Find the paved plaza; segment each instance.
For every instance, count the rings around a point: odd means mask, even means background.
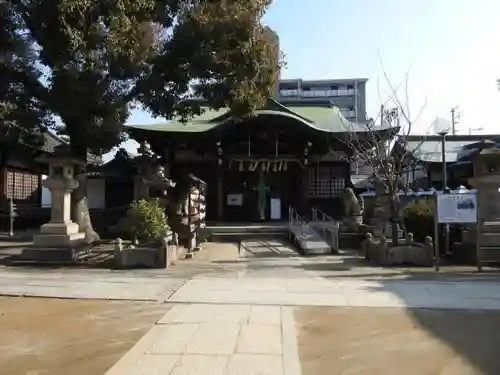
[[[314,370],[321,365],[305,366],[308,356],[299,340],[314,340],[316,333],[311,336],[311,326],[304,323],[302,309],[316,309],[307,316],[315,316],[314,321],[322,321],[322,314],[334,317],[323,324],[348,326],[335,311],[350,309],[362,309],[375,317],[385,309],[403,314],[405,322],[415,321],[407,312],[432,309],[445,315],[456,311],[497,313],[500,309],[500,282],[493,277],[483,279],[475,277],[413,278],[397,270],[385,270],[353,264],[347,269],[346,260],[336,257],[301,258],[284,243],[271,241],[252,241],[245,243],[245,251],[239,255],[236,246],[229,244],[209,244],[192,260],[183,261],[168,270],[109,271],[105,270],[2,268],[0,272],[0,294],[47,297],[153,301],[166,303],[172,307],[127,354],[106,373],[110,375],[177,375],[182,374],[269,375],[321,375]],[[340,374],[366,374],[371,372],[355,371],[351,368],[338,367]],[[326,344],[313,357],[332,357]],[[466,374],[490,374],[490,372],[462,372]],[[486,339],[496,341],[500,333]],[[408,324],[409,329],[414,329],[419,323]],[[333,338],[338,348],[340,338]],[[431,345],[444,345],[438,340]],[[383,329],[379,338],[383,339]]]

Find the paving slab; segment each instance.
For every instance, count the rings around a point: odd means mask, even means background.
[[[278,306],[263,306],[255,305],[250,307],[249,324],[256,324],[275,325],[279,326],[281,321],[281,308]]]
[[[278,355],[282,355],[282,348],[281,327],[279,326],[256,324],[248,324],[246,325],[242,325],[238,340],[236,346],[236,353],[253,354],[263,354],[267,355],[271,354]]]
[[[283,375],[283,361],[281,356],[252,355],[246,354],[236,354],[229,359],[226,375]]]
[[[229,357],[225,356],[218,356],[196,355],[189,354],[185,355],[182,355],[175,365],[171,373],[164,372],[163,374],[178,375],[194,375],[198,374],[209,375],[219,375],[224,374],[229,362]]]
[[[168,301],[172,302],[197,303],[272,305],[325,306],[415,307],[439,308],[448,309],[500,309],[500,290],[498,283],[488,282],[477,282],[466,285],[462,282],[446,282],[400,281],[396,280],[386,281],[348,280],[328,280],[316,278],[284,279],[272,279],[267,286],[265,280],[258,278],[247,277],[243,279],[236,279],[197,278],[189,281],[175,292]]]
[[[144,351],[148,354],[182,354],[185,350],[195,333],[199,327],[198,324],[174,324],[170,325],[155,325],[149,333],[153,338],[150,346]]]
[[[275,375],[284,374],[285,359],[291,363],[299,363],[296,344],[296,333],[292,316],[286,307],[273,306],[188,304],[173,306],[141,340],[138,344],[117,363],[106,375],[140,375],[145,368],[148,360],[152,360],[151,371],[157,371],[158,358],[167,358],[164,374],[168,375],[177,374],[260,375],[265,374]],[[289,375],[300,375],[300,371],[285,373]],[[286,313],[286,319],[282,318]]]
[[[57,272],[35,273],[28,271],[11,272],[0,269],[0,295],[63,298],[90,299],[137,300],[146,301],[152,301],[165,300],[187,280],[180,278],[152,278],[148,276],[124,277],[112,272],[104,273],[97,273],[91,272],[87,273]]]

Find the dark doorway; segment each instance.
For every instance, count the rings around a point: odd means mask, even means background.
[[[259,213],[258,204],[258,186],[261,173],[261,170],[251,171],[229,170],[224,177],[224,218],[229,221],[244,222],[257,222],[262,221]],[[282,221],[288,219],[288,210],[289,206],[296,206],[300,198],[300,185],[301,181],[296,178],[297,174],[291,168],[290,170],[278,172],[274,171],[263,172],[264,183],[268,190],[267,203],[264,217],[264,221]]]

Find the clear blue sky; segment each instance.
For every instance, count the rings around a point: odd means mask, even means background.
[[[396,86],[403,80],[406,72],[410,71],[410,79],[407,88],[412,117],[416,122],[412,133],[423,133],[429,131],[430,124],[437,118],[450,118],[450,108],[459,104],[461,115],[458,133],[467,134],[469,128],[485,128],[475,133],[497,133],[500,122],[500,97],[496,87],[496,79],[500,77],[500,2],[496,0],[415,0],[274,0],[263,21],[279,34],[281,46],[287,65],[281,78],[325,79],[330,78],[368,78],[367,95],[368,117],[376,117],[381,103],[386,100],[390,92],[384,76],[384,70]],[[135,111],[129,120],[130,123],[155,123],[163,120],[152,118],[143,112]],[[128,141],[125,147],[134,152],[136,145]],[[399,98],[406,101],[404,90],[399,93]],[[416,118],[422,107],[424,111]]]

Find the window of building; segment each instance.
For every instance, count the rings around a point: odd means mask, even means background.
[[[344,86],[339,86],[338,91],[338,96],[348,96],[348,91],[346,87]]]
[[[338,168],[327,166],[317,166],[308,170],[308,179],[307,194],[309,198],[330,198],[342,196],[345,186],[345,181],[343,177],[339,176]]]
[[[28,172],[7,170],[7,174],[5,190],[5,195],[6,199],[10,199],[27,203],[37,203],[39,199],[38,198],[40,185],[39,184],[39,176]]]
[[[299,92],[297,89],[282,89],[284,90],[280,90],[280,95],[284,97],[298,96]]]

